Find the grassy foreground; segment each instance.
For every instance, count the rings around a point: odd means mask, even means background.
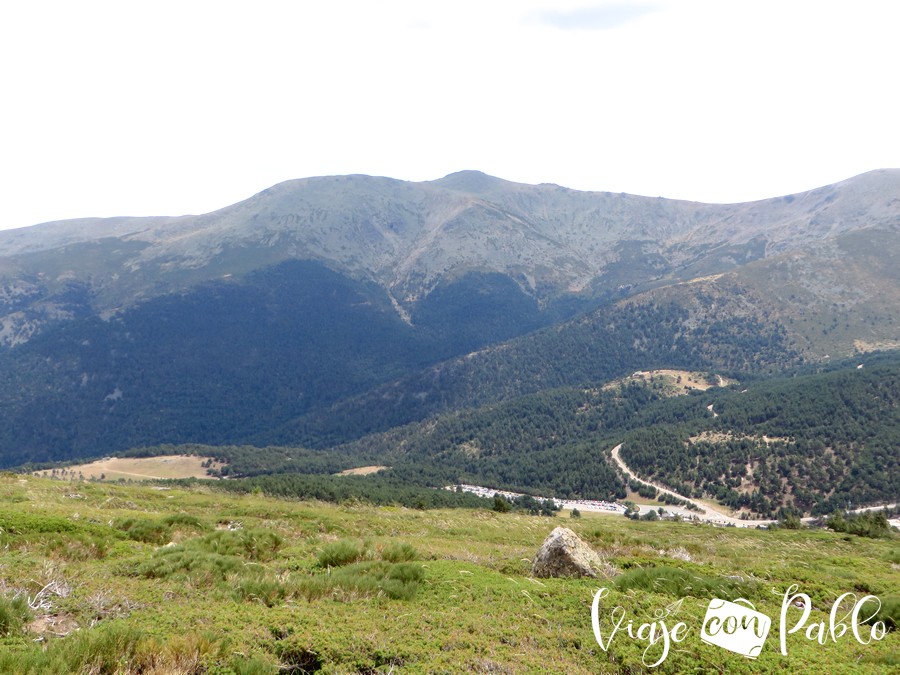
[[[651,672],[674,673],[885,673],[900,669],[900,638],[894,629],[879,641],[861,645],[849,628],[834,640],[827,633],[831,605],[842,593],[877,594],[889,613],[900,595],[900,539],[872,540],[826,532],[726,530],[681,523],[637,522],[614,516],[540,517],[458,509],[425,511],[357,504],[337,505],[276,500],[260,495],[231,496],[200,486],[189,489],[54,481],[5,473],[0,476],[0,673],[628,673]],[[557,524],[571,527],[625,574],[611,581],[530,578],[530,561],[543,539]],[[744,597],[773,621],[760,658],[754,661],[700,640],[707,605],[713,597],[728,600]],[[825,622],[824,644],[806,637],[806,628],[786,637],[787,656],[778,650],[782,594],[795,583],[814,606],[805,626]],[[634,632],[666,611],[666,627],[684,621],[687,633],[652,670],[663,646],[627,636],[627,622],[632,619]],[[611,588],[600,608],[602,637],[609,638],[612,608],[619,605],[626,613],[621,629],[602,650],[591,628],[591,601],[601,585]],[[787,622],[796,623],[803,612],[791,607]],[[866,639],[872,627],[863,625],[859,633]]]

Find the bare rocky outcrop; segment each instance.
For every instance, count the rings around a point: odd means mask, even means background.
[[[556,527],[546,539],[533,560],[532,573],[537,577],[595,577],[610,578],[618,574],[618,570],[594,551],[569,528]]]

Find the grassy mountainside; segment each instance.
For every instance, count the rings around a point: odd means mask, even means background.
[[[897,667],[898,634],[894,629],[882,640],[863,646],[850,633],[821,645],[799,632],[786,637],[787,656],[777,648],[781,596],[793,583],[810,596],[813,608],[808,624],[827,620],[829,607],[843,592],[872,593],[883,600],[886,616],[897,622],[898,540],[867,539],[827,532],[722,530],[680,523],[638,523],[614,516],[586,516],[578,520],[464,509],[428,511],[274,500],[260,495],[230,496],[200,488],[123,487],[106,484],[62,482],[8,475],[0,476],[0,535],[5,553],[0,578],[0,673],[115,673],[454,673],[638,673],[645,645],[620,633],[604,652],[591,630],[591,599],[601,585],[611,589],[603,605],[603,630],[609,627],[607,611],[618,605],[637,623],[654,620],[654,611],[668,607],[670,623],[684,621],[689,631],[655,672],[678,673],[700,669],[736,673],[881,673]],[[531,579],[528,562],[553,526],[569,525],[624,574],[614,580]],[[699,639],[706,609],[712,597],[733,600],[741,596],[774,620],[759,660],[751,661]],[[790,609],[789,621],[799,620],[800,610]],[[24,608],[21,598],[31,600],[35,609]],[[649,663],[661,654],[651,649]]]

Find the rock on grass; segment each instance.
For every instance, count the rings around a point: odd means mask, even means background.
[[[537,577],[594,577],[611,578],[619,573],[617,569],[594,551],[570,529],[563,527],[556,527],[543,543],[535,557],[532,566],[532,573]]]

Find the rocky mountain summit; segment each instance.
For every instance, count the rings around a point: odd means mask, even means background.
[[[566,385],[593,384],[654,368],[770,373],[801,364],[900,346],[900,169],[884,169],[801,194],[742,204],[717,205],[514,183],[469,170],[419,184],[371,176],[335,176],[288,181],[216,212],[197,216],[71,220],[0,233],[0,465],[113,452],[155,443],[276,444],[324,448],[449,411]]]
[[[562,298],[616,297],[655,285],[733,270],[750,262],[793,252],[820,251],[836,238],[861,230],[880,229],[896,234],[900,225],[900,170],[886,168],[801,194],[743,204],[717,205],[599,192],[580,192],[553,185],[527,185],[509,182],[474,171],[463,171],[435,181],[416,183],[359,175],[299,179],[281,183],[237,204],[200,216],[71,220],[0,232],[0,344],[20,344],[47,325],[88,314],[104,315],[166,293],[183,292],[203,282],[238,280],[253,272],[289,260],[314,260],[341,274],[382,288],[399,314],[408,320],[417,305],[438,287],[449,285],[468,274],[501,274],[543,307]]]

